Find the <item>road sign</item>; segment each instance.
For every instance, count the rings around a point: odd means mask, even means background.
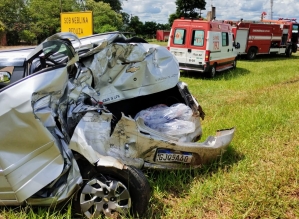
[[[88,36],[93,34],[93,16],[92,11],[86,11],[82,12],[64,12],[60,14],[61,16],[61,32],[71,32],[75,34],[79,37]]]

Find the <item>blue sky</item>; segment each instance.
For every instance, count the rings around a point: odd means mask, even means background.
[[[206,0],[206,10],[202,10],[202,16],[206,18],[207,12],[211,10],[211,5],[216,6],[216,20],[239,20],[241,17],[245,20],[259,20],[262,12],[265,11],[267,14],[265,19],[271,19],[271,13],[270,0]],[[154,21],[163,24],[168,22],[169,15],[175,12],[176,8],[175,0],[123,0],[123,11],[129,14],[134,16],[138,16],[142,22],[149,21]],[[297,18],[297,22],[299,22],[299,0],[273,0],[273,5],[272,9],[273,13],[273,19],[278,19],[279,17],[288,18]]]

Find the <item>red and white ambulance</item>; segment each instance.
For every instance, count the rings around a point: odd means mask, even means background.
[[[219,21],[207,21],[196,19],[188,19],[183,18],[174,20],[171,30],[168,42],[168,48],[172,54],[176,57],[179,63],[180,69],[195,71],[206,73],[210,77],[215,77],[216,71],[220,71],[236,67],[237,59],[237,52],[238,44],[234,42],[234,38],[231,25],[227,23]]]

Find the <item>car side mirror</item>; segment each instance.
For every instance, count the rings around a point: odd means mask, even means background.
[[[240,47],[240,43],[239,42],[235,43],[234,41],[233,46],[237,49],[241,48]]]
[[[0,71],[0,82],[9,82],[11,78],[11,73],[6,71]]]

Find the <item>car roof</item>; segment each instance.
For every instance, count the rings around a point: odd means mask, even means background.
[[[73,46],[78,53],[82,53],[80,52],[86,50],[91,50],[100,44],[105,41],[107,41],[110,43],[118,37],[121,37],[126,38],[122,33],[118,31],[113,31],[115,32],[109,32],[97,34],[94,34],[92,35],[79,38],[80,42],[80,46],[77,41],[71,41]]]
[[[7,50],[1,50],[0,53],[0,66],[23,66],[24,62],[25,61],[27,56],[34,50],[34,47],[30,47],[26,48],[17,49]]]
[[[5,50],[0,50],[0,66],[23,66],[25,61],[29,58],[29,59],[36,53],[32,52],[40,46],[41,45],[36,45],[38,46],[31,46],[33,47],[15,49]],[[115,38],[120,37],[126,37],[120,32],[116,31],[114,32],[110,32],[99,34],[95,34],[93,35],[80,38],[80,42],[79,43],[73,40],[72,41],[73,46],[80,54],[80,51],[85,50],[91,50],[97,45],[104,41],[112,42]],[[67,38],[69,35],[69,33],[59,33],[58,36],[64,36]]]

